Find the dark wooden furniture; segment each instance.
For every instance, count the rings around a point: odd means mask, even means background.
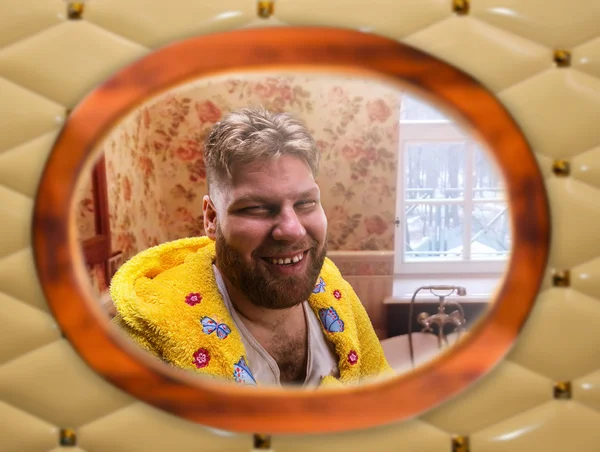
[[[105,157],[103,155],[94,166],[91,175],[94,209],[95,231],[96,235],[83,241],[81,244],[86,264],[89,268],[96,265],[101,265],[103,270],[104,282],[108,284],[110,280],[110,275],[108,261],[112,257],[111,246],[111,236],[109,216]]]

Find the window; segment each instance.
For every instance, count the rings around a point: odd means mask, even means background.
[[[395,254],[395,273],[448,274],[494,274],[499,276],[504,270],[511,247],[511,232],[509,211],[505,193],[504,181],[492,157],[476,140],[439,112],[409,96],[403,96],[399,133],[400,137]]]

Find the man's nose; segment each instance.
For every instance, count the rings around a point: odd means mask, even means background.
[[[273,231],[273,237],[275,240],[292,241],[302,238],[306,233],[306,231],[295,211],[291,210],[282,212],[278,217],[277,223]]]

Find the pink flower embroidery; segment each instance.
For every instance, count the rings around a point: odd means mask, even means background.
[[[201,348],[194,353],[193,358],[194,363],[197,368],[203,368],[207,366],[209,364],[210,360],[210,356],[209,352],[205,349]]]
[[[188,305],[193,306],[200,303],[202,301],[202,297],[200,293],[191,293],[186,296],[185,301]]]
[[[351,350],[347,358],[349,363],[352,365],[356,364],[358,360],[358,355],[356,351],[352,350]]]
[[[334,297],[339,300],[340,298],[341,300],[342,295],[340,291],[338,290],[334,290],[333,293]]]

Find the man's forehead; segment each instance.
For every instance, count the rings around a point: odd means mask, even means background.
[[[284,154],[273,158],[263,157],[253,161],[243,162],[236,162],[231,165],[231,179],[234,181],[249,174],[259,175],[278,173],[287,169],[297,173],[305,174],[312,179],[313,177],[312,171],[307,161],[302,157],[292,154]]]
[[[298,157],[291,155],[285,155],[273,160],[261,160],[241,165],[234,165],[231,172],[231,176],[227,182],[228,191],[244,195],[248,192],[259,193],[272,190],[274,185],[282,187],[292,185],[299,188],[300,191],[305,191],[317,187],[312,171],[306,161]]]
[[[273,199],[279,196],[300,196],[309,192],[319,194],[319,189],[309,165],[305,160],[297,156],[288,154],[272,160],[266,159],[240,164],[234,164],[231,169],[230,177],[224,177],[219,184],[218,195],[226,206],[247,199]]]

